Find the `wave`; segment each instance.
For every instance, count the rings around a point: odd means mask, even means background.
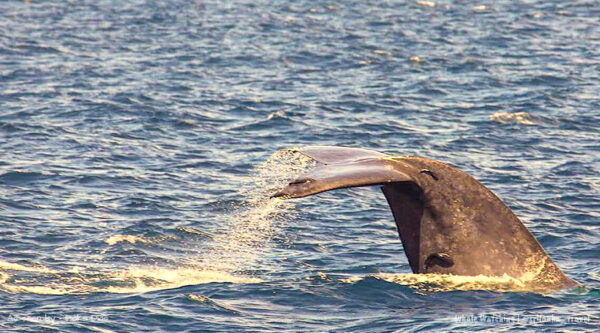
[[[140,236],[130,235],[124,235],[118,234],[120,235],[114,235],[105,240],[105,242],[109,245],[114,245],[120,242],[128,242],[132,244],[134,244],[138,242],[141,243],[146,243],[150,242],[149,240],[145,238]]]
[[[535,118],[530,114],[526,112],[496,112],[490,116],[490,120],[502,124],[515,124],[530,125],[534,125],[538,124]]]

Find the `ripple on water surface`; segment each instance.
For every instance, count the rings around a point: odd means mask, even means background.
[[[477,3],[450,1],[182,1],[47,1],[0,1],[0,285],[0,330],[21,332],[58,331],[311,331],[494,330],[598,331],[599,173],[599,6],[595,1],[544,2],[484,1]],[[448,162],[471,174],[501,197],[529,228],[563,271],[584,287],[549,294],[481,290],[482,281],[412,275],[388,207],[378,188],[365,188],[324,193],[309,199],[285,202],[266,199],[282,178],[293,178],[302,161],[289,169],[283,156],[279,167],[260,164],[276,151],[294,146],[327,144],[369,148],[393,154],[420,155]],[[496,290],[509,291],[510,283],[497,281]]]

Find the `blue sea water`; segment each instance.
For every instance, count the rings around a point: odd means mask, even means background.
[[[2,332],[144,332],[323,331],[348,332],[429,331],[599,331],[600,323],[600,3],[596,1],[205,1],[0,1],[0,325]],[[583,285],[579,288],[545,294],[457,288],[435,289],[428,282],[414,285],[382,278],[379,274],[411,272],[384,197],[376,187],[337,191],[291,202],[274,201],[267,196],[305,166],[288,156],[269,157],[280,149],[304,145],[340,145],[440,159],[469,172],[501,197],[523,221],[565,273]]]

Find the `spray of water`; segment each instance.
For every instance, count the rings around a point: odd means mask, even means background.
[[[286,183],[313,165],[314,161],[300,154],[285,150],[277,152],[251,172],[245,188],[237,195],[242,199],[239,204],[223,214],[218,221],[222,226],[221,231],[212,237],[212,241],[204,246],[201,257],[187,258],[179,258],[183,264],[177,267],[162,267],[138,265],[118,270],[108,270],[98,267],[74,268],[63,272],[47,268],[41,265],[29,266],[0,261],[0,289],[13,293],[59,294],[78,294],[99,292],[118,293],[146,292],[189,285],[217,282],[244,283],[261,283],[261,278],[247,276],[247,272],[261,266],[261,259],[266,258],[273,237],[280,229],[284,220],[289,219],[293,211],[293,202],[269,197]],[[134,246],[138,244],[150,244],[160,240],[155,240],[132,235],[114,235],[104,241],[110,246],[125,242]]]
[[[223,217],[224,231],[214,237],[210,248],[202,261],[201,266],[221,271],[234,272],[245,271],[261,266],[261,261],[271,244],[272,237],[282,228],[283,222],[293,217],[294,211],[293,201],[288,201],[270,197],[291,180],[314,165],[315,161],[301,154],[283,150],[274,154],[251,173],[248,184],[252,184],[251,188],[242,190],[239,196],[244,198],[241,204]]]

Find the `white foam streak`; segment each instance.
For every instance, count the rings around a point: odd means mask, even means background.
[[[502,124],[513,124],[532,125],[536,125],[535,119],[532,116],[532,115],[526,112],[496,112],[490,116],[490,120]]]

